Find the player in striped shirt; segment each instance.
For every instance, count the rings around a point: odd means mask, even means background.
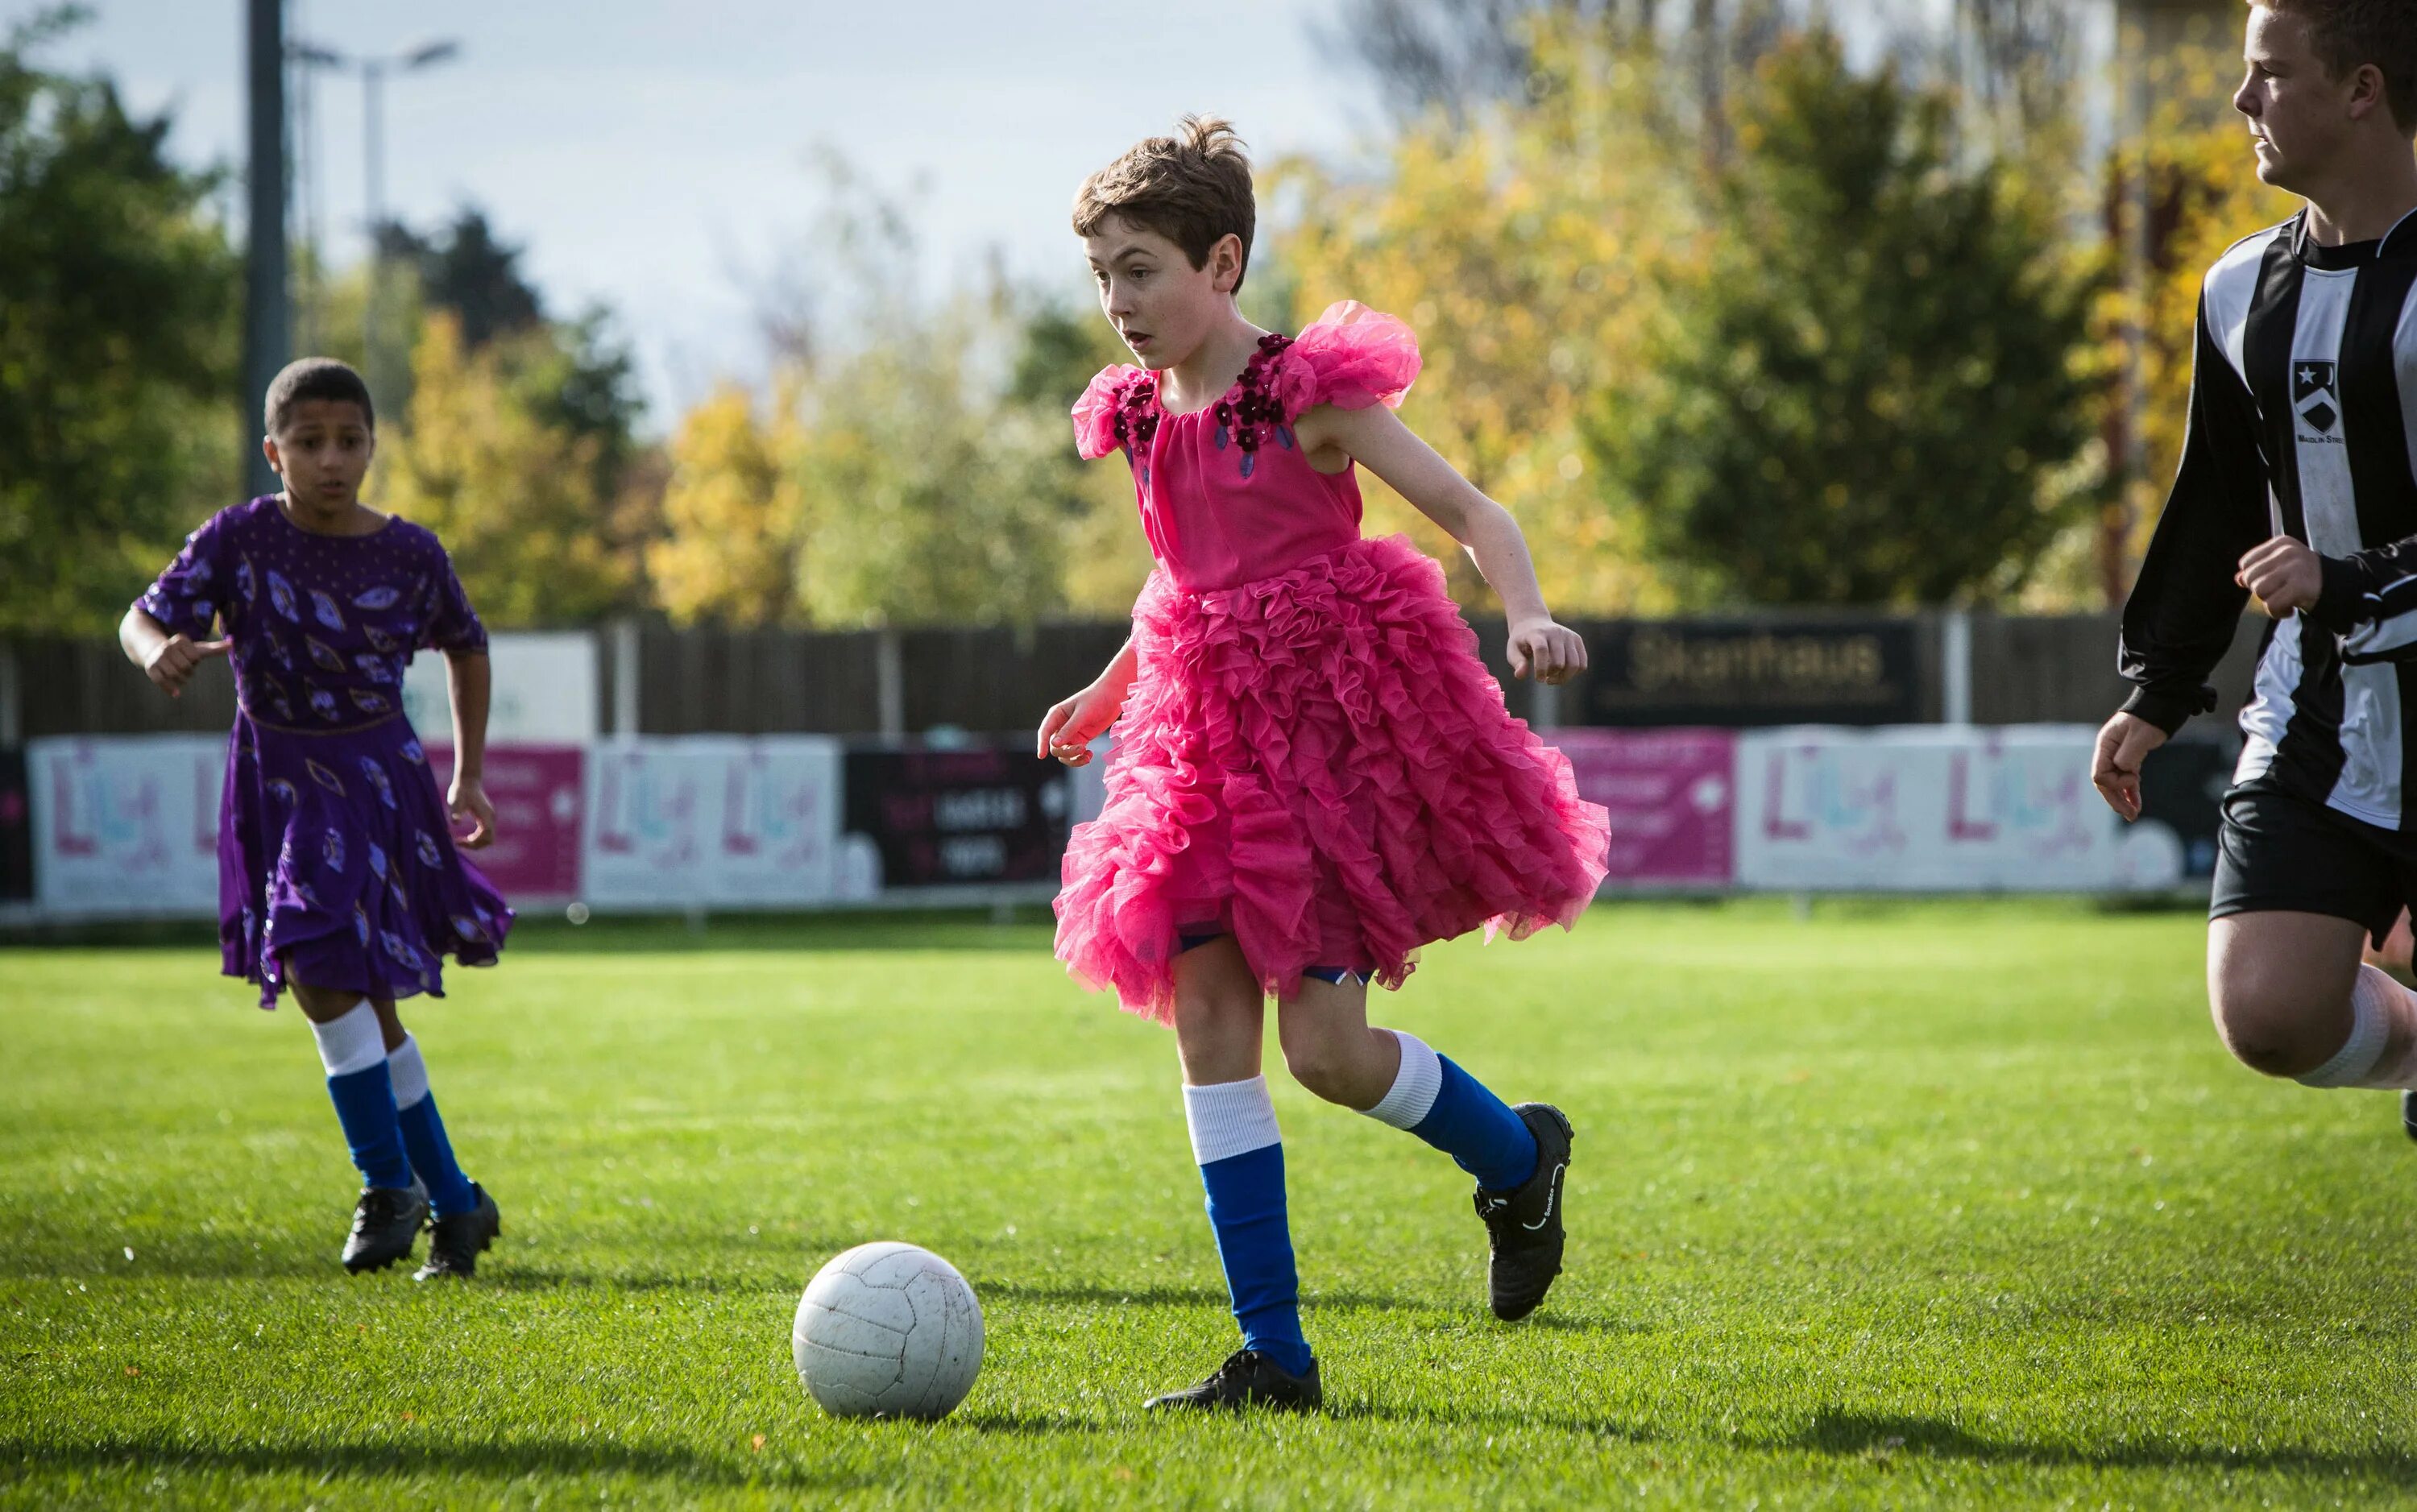
[[[2208,680],[2253,595],[2272,618],[2242,722],[2245,748],[2225,809],[2211,913],[2209,984],[2215,1022],[2227,1049],[2255,1070],[2317,1086],[2403,1089],[2404,1120],[2417,1138],[2408,1089],[2417,1088],[2417,997],[2361,957],[2364,937],[2381,941],[2417,888],[2410,758],[2417,753],[2417,4],[2409,0],[2253,0],[2246,38],[2247,78],[2233,101],[2247,120],[2262,179],[2307,201],[2299,216],[2237,244],[2209,271],[2201,301],[2188,438],[2180,473],[2122,619],[2121,670],[2136,689],[2099,735],[2093,780],[2124,819],[2138,818],[2140,762],[2193,715],[2214,706]]]

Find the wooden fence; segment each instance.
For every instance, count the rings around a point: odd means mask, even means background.
[[[635,648],[634,733],[920,733],[944,725],[977,733],[1028,731],[1052,703],[1089,682],[1121,644],[1129,627],[1120,622],[1078,622],[1012,627],[832,632],[634,627],[599,633],[599,728],[624,727],[615,698]],[[1913,631],[1918,688],[1910,718],[1934,722],[1950,713],[1949,643],[1969,635],[1969,711],[1973,723],[2100,722],[2127,691],[2115,672],[2116,624],[2112,615],[2049,617],[1969,615],[1958,630],[1944,614],[1906,616]],[[0,746],[49,735],[225,730],[235,710],[231,680],[221,667],[204,668],[178,701],[161,697],[107,638],[37,638],[0,643]],[[1504,679],[1511,710],[1543,725],[1581,722],[1589,703],[1584,679],[1550,695],[1507,678],[1501,622],[1473,621],[1486,662]],[[2248,622],[2216,677],[2227,719],[2246,697],[2263,620]],[[1592,642],[1606,640],[1607,622],[1577,622]]]

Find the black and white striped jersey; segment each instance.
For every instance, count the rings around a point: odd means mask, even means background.
[[[2236,780],[2270,775],[2292,791],[2374,825],[2403,827],[2407,769],[2417,746],[2417,213],[2379,242],[2326,249],[2307,239],[2304,214],[2233,246],[2209,272],[2202,290],[2188,434],[2180,472],[2122,618],[2120,667],[2136,688],[2124,708],[2170,732],[2215,702],[2207,679],[2233,638],[2247,595],[2233,580],[2241,555],[2282,533],[2308,544],[2324,560],[2320,602],[2269,627],[2257,669],[2254,698],[2240,716],[2245,743]]]

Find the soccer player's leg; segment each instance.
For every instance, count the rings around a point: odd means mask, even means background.
[[[372,1000],[388,1048],[388,1063],[401,1132],[411,1167],[426,1189],[433,1215],[428,1260],[414,1279],[467,1278],[474,1275],[478,1258],[501,1232],[500,1213],[483,1187],[466,1177],[456,1159],[433,1095],[422,1049],[402,1023],[391,1000]]]
[[[1149,1410],[1267,1408],[1309,1411],[1323,1404],[1319,1370],[1301,1328],[1280,1136],[1260,1063],[1264,1005],[1258,983],[1230,936],[1219,936],[1188,948],[1177,962],[1176,1029],[1183,1070],[1187,1119],[1207,1197],[1207,1207],[1243,1344],[1214,1371],[1193,1386],[1149,1399]]]
[[[294,983],[293,993],[310,1024],[326,1070],[328,1091],[354,1163],[362,1174],[363,1186],[342,1257],[345,1269],[355,1272],[381,1269],[408,1255],[430,1211],[424,1187],[416,1178],[407,1156],[388,1066],[388,1048],[376,1008],[359,994]]]
[[[2234,1056],[2257,1072],[2321,1088],[2417,1089],[2417,995],[2363,958],[2365,943],[2385,938],[2403,907],[2403,870],[2395,837],[2269,787],[2252,785],[2227,795],[2212,909],[2208,965],[2211,1007],[2219,1036]]]
[[[1310,1092],[1411,1133],[1452,1157],[1477,1183],[1474,1204],[1489,1233],[1489,1304],[1507,1322],[1524,1317],[1540,1304],[1560,1269],[1566,1244],[1562,1202],[1572,1142],[1571,1124],[1558,1109],[1540,1102],[1511,1107],[1454,1063],[1406,1033],[1367,1025],[1365,978],[1333,971],[1304,980],[1299,992],[1280,1005],[1280,1037],[1290,1071]]]

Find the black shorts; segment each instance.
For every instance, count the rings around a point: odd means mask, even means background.
[[[2288,791],[2267,777],[2235,786],[2224,798],[2210,914],[2211,919],[2255,912],[2293,911],[2347,918],[2364,926],[2379,945],[2417,892],[2417,836],[2371,824]]]

